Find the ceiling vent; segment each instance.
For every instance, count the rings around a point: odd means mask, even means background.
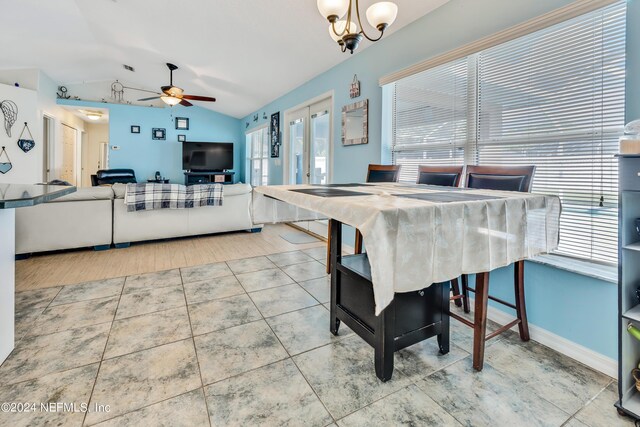
[[[133,72],[135,72],[135,70],[132,66],[125,64],[123,64],[123,67],[127,70]]]

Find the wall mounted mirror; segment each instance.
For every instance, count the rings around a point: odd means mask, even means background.
[[[368,100],[363,100],[343,107],[342,112],[342,141],[343,145],[351,145],[368,144]]]

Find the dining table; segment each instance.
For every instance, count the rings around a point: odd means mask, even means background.
[[[486,323],[488,278],[491,271],[558,248],[561,205],[559,197],[552,195],[402,183],[346,183],[318,185],[313,184],[260,186],[254,188],[252,199],[252,217],[254,223],[280,223],[329,219],[331,239],[330,257],[331,275],[330,331],[337,335],[341,320],[375,349],[375,372],[383,382],[392,377],[394,352],[423,340],[436,336],[442,353],[449,352],[449,282],[462,275],[477,274],[474,320],[478,326],[474,340],[473,367],[482,370]],[[354,227],[361,233],[366,252],[358,255],[342,255],[342,224]]]

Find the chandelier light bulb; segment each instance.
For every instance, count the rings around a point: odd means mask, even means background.
[[[350,0],[317,0],[317,6],[320,14],[331,22],[333,22],[343,17],[347,12],[349,8],[350,4]]]
[[[396,4],[392,2],[384,1],[386,2],[379,2],[374,4],[367,9],[366,14],[367,19],[370,25],[377,29],[386,28],[394,23],[398,12],[398,8]]]

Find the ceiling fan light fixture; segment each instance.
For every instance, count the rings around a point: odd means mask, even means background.
[[[349,8],[350,4],[350,0],[317,0],[317,6],[319,11],[321,15],[331,22],[334,22],[343,17],[347,12]]]
[[[163,102],[170,106],[174,106],[178,104],[182,101],[180,98],[172,96],[171,96],[164,95],[160,97]]]

